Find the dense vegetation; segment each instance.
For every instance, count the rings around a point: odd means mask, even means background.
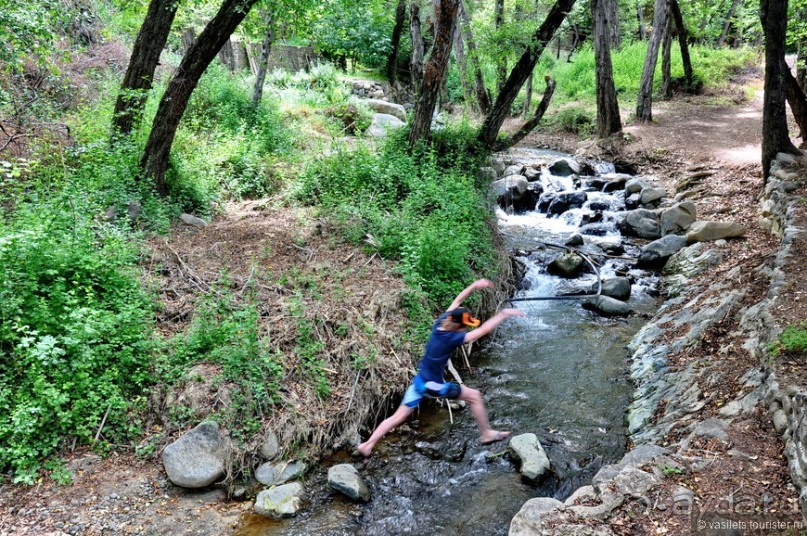
[[[174,382],[196,363],[220,365],[223,380],[237,386],[232,414],[223,416],[239,439],[260,431],[260,414],[271,409],[282,382],[283,358],[258,329],[259,315],[252,297],[236,303],[226,285],[199,302],[197,313],[187,330],[167,339],[158,335],[155,324],[156,292],[143,283],[145,238],[169,232],[171,222],[182,212],[213,217],[224,200],[272,196],[279,205],[316,204],[349,241],[394,262],[412,291],[407,306],[415,327],[477,275],[496,276],[497,257],[486,191],[475,170],[488,155],[477,139],[474,104],[464,99],[460,68],[452,62],[445,97],[468,112],[410,150],[403,128],[381,143],[363,138],[372,114],[367,106],[351,96],[348,77],[379,79],[390,50],[394,8],[387,2],[264,3],[274,10],[278,39],[312,45],[325,60],[298,74],[275,70],[267,76],[264,97],[257,105],[250,100],[252,77],[213,62],[193,94],[173,143],[165,198],[140,172],[140,159],[159,100],[181,55],[183,28],[199,30],[218,5],[208,2],[183,3],[141,121],[130,137],[110,143],[112,113],[126,55],[118,50],[131,44],[147,7],[145,2],[36,2],[12,0],[0,12],[0,122],[4,135],[0,141],[0,322],[0,469],[17,482],[33,483],[44,466],[60,481],[69,478],[57,462],[59,453],[78,444],[104,451],[139,440],[147,393],[157,384]],[[550,74],[558,81],[557,108],[548,125],[590,134],[595,91],[592,47],[567,36],[590,27],[588,11],[580,3],[564,26],[558,46],[563,56],[545,53],[535,74]],[[493,25],[492,2],[474,6],[470,25],[478,37],[478,58],[487,87],[496,87],[497,63],[512,64],[527,40],[534,19],[546,6],[524,1],[507,3],[504,25]],[[757,54],[751,48],[712,48],[723,30],[719,19],[728,8],[699,1],[686,7],[701,46],[692,47],[694,69],[705,84],[720,84]],[[646,48],[632,27],[633,3],[620,2],[624,44],[613,56],[616,88],[621,102],[634,100]],[[297,352],[310,369],[307,379],[322,398],[330,394],[309,323],[301,313],[295,317]],[[758,25],[748,6],[735,14],[734,34],[747,41],[758,39]],[[258,42],[265,31],[262,14],[255,8],[238,31],[242,39]],[[398,66],[405,67],[412,47],[405,31]],[[512,111],[519,113],[526,94],[523,90]],[[175,422],[190,422],[190,415],[172,414]]]

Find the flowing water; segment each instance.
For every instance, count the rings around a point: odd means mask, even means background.
[[[473,353],[470,372],[456,363],[466,384],[483,391],[493,427],[515,433],[536,433],[552,463],[551,473],[537,483],[526,482],[519,474],[517,465],[505,454],[506,442],[480,446],[475,425],[467,410],[453,410],[428,400],[415,415],[415,420],[382,439],[367,466],[343,452],[324,462],[305,484],[311,495],[306,509],[294,518],[273,521],[256,515],[245,516],[237,532],[241,535],[443,534],[460,535],[507,534],[510,521],[526,500],[542,495],[562,499],[589,482],[601,465],[617,461],[626,449],[625,410],[632,396],[625,346],[657,304],[652,295],[653,275],[632,269],[625,260],[600,258],[602,277],[627,272],[635,281],[630,302],[637,314],[625,319],[606,319],[582,308],[578,301],[530,301],[517,303],[527,318],[509,318],[481,350]],[[525,250],[520,259],[526,263],[525,287],[518,296],[550,296],[597,287],[594,273],[569,281],[545,273],[546,263],[560,251],[554,248],[540,249],[538,242],[562,243],[597,212],[597,235],[586,235],[587,244],[598,241],[622,241],[613,223],[614,212],[624,207],[622,191],[613,195],[589,191],[587,204],[552,219],[537,211],[515,215],[499,210],[499,226],[516,249]],[[355,463],[371,490],[372,498],[368,504],[357,504],[327,489],[326,468],[337,463]],[[546,190],[571,191],[588,183],[577,185],[568,177],[554,177],[545,172],[540,179]],[[545,152],[521,150],[517,161],[538,164],[554,156]],[[601,174],[614,171],[606,164],[596,166]]]

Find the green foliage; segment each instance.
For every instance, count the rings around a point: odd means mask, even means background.
[[[784,330],[777,341],[771,345],[770,350],[771,354],[775,357],[779,356],[783,352],[788,352],[802,354],[807,354],[807,321],[801,323],[789,326]]]
[[[549,119],[548,123],[558,129],[574,133],[583,137],[591,136],[596,126],[595,110],[585,106],[572,105],[563,108]]]
[[[487,224],[490,216],[486,198],[477,187],[472,170],[476,169],[480,153],[473,140],[473,131],[468,127],[455,127],[436,133],[433,146],[407,153],[405,136],[392,137],[378,155],[361,145],[354,150],[339,150],[330,157],[312,162],[305,172],[298,198],[305,201],[322,203],[339,223],[345,237],[389,258],[399,260],[404,277],[411,287],[422,290],[433,304],[445,305],[472,279],[474,273],[491,273],[495,257]],[[417,311],[416,300],[412,300],[413,311]]]
[[[392,29],[394,22],[394,5],[391,9],[388,1],[357,2],[350,0],[326,0],[320,4],[310,35],[315,39],[317,48],[327,57],[333,59],[350,58],[372,67],[379,67],[385,64],[389,54]]]
[[[62,2],[51,0],[36,1],[24,0],[6,0],[0,9],[0,41],[3,45],[0,49],[0,65],[6,70],[21,72],[27,60],[32,60],[42,65],[53,66],[53,56],[62,55],[56,45],[56,38],[60,32],[64,31],[75,18],[81,16],[80,11],[71,7],[65,8]]]

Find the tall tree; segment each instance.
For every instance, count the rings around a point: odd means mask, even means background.
[[[500,53],[496,60],[497,86],[497,91],[501,91],[502,88],[506,79],[507,74],[506,59],[504,54]],[[495,26],[497,34],[500,32],[504,22],[504,0],[495,0]]]
[[[490,109],[490,96],[485,86],[484,80],[470,22],[470,18],[465,5],[464,0],[460,0],[459,11],[460,23],[463,35],[464,35],[472,65],[475,91],[480,112],[486,114]]]
[[[418,142],[427,139],[430,133],[432,118],[434,113],[438,95],[448,67],[459,8],[459,0],[436,0],[434,7],[434,40],[429,57],[424,66],[423,78],[414,109],[408,139],[410,148],[414,147]]]
[[[786,98],[800,131],[798,136],[802,138],[802,146],[807,142],[807,99],[798,81],[792,74],[788,68],[784,71],[785,81]]]
[[[643,0],[637,0],[637,16],[639,39],[643,41],[646,37],[646,30],[644,21],[643,6],[642,4]]]
[[[614,82],[610,48],[611,34],[609,30],[610,21],[608,17],[612,11],[608,5],[616,2],[616,0],[591,0],[590,4],[594,31],[594,45],[596,68],[597,136],[601,138],[605,138],[621,130],[621,122]]]
[[[619,50],[621,47],[621,33],[619,11],[619,4],[618,0],[611,0],[606,4],[608,25],[610,41],[609,45],[611,50]]]
[[[463,95],[466,105],[473,107],[474,100],[473,93],[469,84],[467,69],[467,60],[464,49],[464,45],[462,35],[461,23],[459,21],[455,28],[454,37],[454,50],[456,62],[458,68]]]
[[[251,100],[253,108],[257,108],[262,97],[264,85],[268,68],[268,61],[274,39],[274,31],[272,13],[269,9],[265,9],[263,16],[266,27],[261,46],[261,52],[257,68],[256,77],[253,89]]]
[[[488,148],[494,147],[499,131],[519,92],[540,58],[541,54],[574,5],[575,0],[557,0],[550,10],[543,22],[532,36],[525,50],[511,71],[509,76],[490,111],[486,116],[480,128],[478,139]]]
[[[141,161],[141,166],[144,176],[152,179],[159,193],[166,195],[168,190],[165,178],[171,147],[180,121],[188,104],[191,95],[203,73],[235,29],[246,16],[251,8],[259,0],[224,0],[215,16],[206,26],[183,59],[169,82],[157,110]]]
[[[423,74],[424,44],[421,27],[420,12],[420,0],[412,0],[410,4],[410,29],[412,45],[412,53],[410,63],[410,80],[413,90],[417,91],[420,86]]]
[[[682,60],[684,70],[686,87],[688,92],[696,92],[698,88],[696,86],[694,76],[688,45],[688,32],[677,0],[670,0],[670,11],[675,23]]]
[[[673,20],[671,16],[668,16],[664,32],[662,43],[662,79],[661,94],[664,99],[672,99],[671,65],[671,52],[672,44]]]
[[[653,80],[660,46],[668,15],[668,6],[669,0],[656,0],[652,34],[648,46],[643,68],[637,100],[636,119],[642,122],[648,122],[652,121],[652,100]]]
[[[165,47],[179,4],[181,0],[151,0],[145,18],[136,38],[129,63],[116,102],[113,118],[113,135],[129,135],[142,116],[148,92],[152,86],[155,71],[162,51]]]
[[[401,37],[406,18],[406,0],[398,0],[396,8],[396,13],[391,42],[391,51],[387,63],[386,71],[389,82],[394,85],[397,80],[397,68]]]
[[[725,21],[722,31],[718,39],[718,46],[721,47],[725,45],[726,38],[731,27],[732,22],[736,11],[738,7],[742,4],[742,0],[733,0]]]
[[[763,177],[766,181],[770,172],[771,164],[777,153],[782,152],[796,154],[801,154],[789,138],[786,117],[785,69],[788,69],[785,60],[785,52],[788,4],[788,0],[760,0],[760,15],[765,41],[765,73],[763,107],[762,154]]]

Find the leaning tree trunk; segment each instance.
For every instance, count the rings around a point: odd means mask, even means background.
[[[539,123],[546,111],[551,100],[551,98],[555,90],[556,82],[548,76],[545,78],[546,84],[546,88],[541,101],[532,117],[522,125],[516,133],[502,140],[497,140],[492,147],[492,151],[503,151],[513,146],[530,134]]]
[[[268,68],[268,61],[274,38],[273,24],[271,12],[267,10],[264,15],[266,27],[264,38],[262,42],[260,58],[258,63],[255,83],[253,89],[251,101],[253,108],[256,110],[262,97],[264,84]]]
[[[644,40],[646,37],[646,31],[645,27],[643,10],[642,1],[644,0],[637,0],[637,17],[639,37],[640,40]]]
[[[789,138],[787,127],[785,98],[785,72],[788,68],[785,61],[785,52],[787,21],[787,0],[760,0],[760,14],[765,40],[765,78],[763,108],[762,154],[763,177],[765,182],[770,172],[771,164],[777,153],[781,152],[801,154]]]
[[[525,96],[523,109],[522,114],[526,117],[528,116],[531,106],[532,95],[533,87],[533,79],[535,73],[531,72],[526,82],[525,87]]]
[[[491,105],[490,100],[490,95],[486,89],[472,30],[470,24],[470,18],[465,7],[463,0],[460,0],[459,10],[460,10],[461,25],[471,60],[474,76],[474,81],[475,91],[480,112],[484,114],[488,113]]]
[[[653,81],[659,49],[668,14],[668,0],[656,0],[652,35],[648,45],[647,53],[645,59],[637,100],[636,117],[638,121],[644,122],[648,122],[652,121],[652,99]]]
[[[807,142],[807,99],[797,80],[792,74],[788,68],[784,70],[785,81],[786,99],[790,107],[800,131],[799,135],[803,143]]]
[[[616,0],[591,0],[591,8],[594,31],[594,44],[596,68],[597,134],[598,138],[605,138],[621,130],[621,122],[613,76],[610,47],[610,37],[608,16],[609,10],[606,4]]]
[[[141,118],[149,90],[152,86],[154,75],[162,51],[165,46],[179,4],[179,0],[151,0],[147,13],[135,41],[130,61],[117,98],[113,119],[113,135],[129,135]]]
[[[412,53],[410,63],[410,80],[413,91],[417,91],[420,86],[423,75],[424,42],[422,36],[420,16],[420,0],[413,0],[410,5],[410,29],[412,45]]]
[[[671,69],[671,56],[672,38],[673,24],[672,17],[668,16],[665,27],[662,48],[662,79],[661,94],[664,99],[672,99]]]
[[[533,70],[545,48],[574,5],[575,0],[557,0],[550,10],[543,22],[533,35],[523,54],[516,63],[490,111],[486,116],[480,128],[478,139],[488,148],[494,147],[499,131],[521,88]]]
[[[232,33],[246,16],[251,8],[259,0],[224,0],[215,16],[207,25],[184,57],[168,85],[158,107],[140,164],[145,177],[151,178],[160,194],[167,195],[166,173],[171,148],[179,123],[187,106],[191,95],[203,73]]]
[[[685,77],[687,92],[694,93],[698,90],[694,82],[694,77],[687,39],[687,31],[679,5],[677,0],[670,0],[670,11],[675,23],[675,27],[677,32]]]
[[[417,143],[428,138],[431,128],[431,123],[439,92],[445,76],[450,58],[453,39],[459,8],[459,0],[440,0],[435,4],[434,23],[434,40],[428,60],[424,66],[423,79],[414,109],[408,140],[410,149],[415,147]]]
[[[391,43],[391,51],[387,63],[386,72],[390,84],[395,85],[397,78],[397,68],[401,37],[406,18],[406,0],[398,0],[396,11],[395,24],[393,28]]]
[[[742,0],[733,0],[732,4],[726,18],[726,20],[721,33],[718,39],[717,46],[722,48],[725,44],[726,37],[731,26],[732,21],[735,13],[737,9],[742,2]]]

